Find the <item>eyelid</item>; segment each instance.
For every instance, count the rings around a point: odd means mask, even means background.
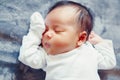
[[[55,30],[55,32],[63,32],[65,30],[61,28],[57,28],[53,30]]]
[[[46,28],[45,32],[46,31],[48,31],[50,29],[56,32],[63,32],[64,30],[65,29],[58,25],[54,25],[47,27],[49,26],[45,24]]]

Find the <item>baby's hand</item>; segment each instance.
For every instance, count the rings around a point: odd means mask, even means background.
[[[94,45],[99,43],[103,41],[105,39],[102,38],[98,35],[92,31],[90,35],[89,36],[88,41],[92,44]]]
[[[44,21],[43,18],[39,12],[34,12],[30,18],[30,29],[34,31],[40,33],[38,32],[43,33],[45,29]]]

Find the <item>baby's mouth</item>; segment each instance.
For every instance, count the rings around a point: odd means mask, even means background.
[[[45,49],[46,48],[50,48],[50,44],[46,42],[44,44]]]

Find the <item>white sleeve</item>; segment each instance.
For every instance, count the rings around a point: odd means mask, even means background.
[[[111,68],[115,67],[116,63],[115,53],[114,52],[113,45],[111,40],[104,40],[104,41],[96,45],[94,45],[95,49],[97,49],[98,53],[98,69],[113,69]]]
[[[41,42],[42,34],[44,31],[44,26],[43,22],[40,21],[40,17],[41,18],[39,13],[35,13],[32,15],[32,17],[29,31],[27,35],[23,37],[21,49],[20,47],[20,53],[18,59],[23,63],[33,68],[38,69],[45,67],[46,63],[46,59],[45,58],[46,54],[42,48],[42,47],[39,46],[39,45]],[[37,16],[35,15],[37,14]]]

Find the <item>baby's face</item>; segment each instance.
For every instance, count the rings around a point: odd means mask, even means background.
[[[67,52],[77,47],[77,43],[79,39],[78,36],[78,32],[77,28],[78,29],[75,24],[75,12],[74,8],[70,7],[59,7],[61,8],[57,8],[52,11],[47,15],[45,20],[46,30],[43,35],[42,39],[42,43],[43,47],[48,54],[54,55],[62,53]]]

